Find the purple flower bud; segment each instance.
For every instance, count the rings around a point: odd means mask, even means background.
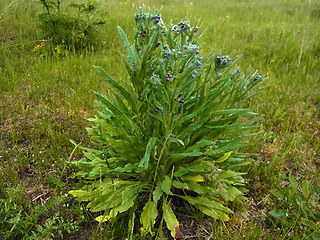
[[[143,51],[143,49],[141,47],[137,47],[137,49],[138,53],[142,53]]]
[[[157,42],[156,47],[158,47],[162,44],[160,42]]]
[[[188,30],[189,26],[188,28],[188,25],[184,24],[186,23],[181,22],[177,25],[181,28],[181,30],[185,31]]]
[[[178,100],[179,105],[181,106],[185,103],[183,99],[184,98],[182,98]]]
[[[221,63],[221,57],[219,56],[218,55],[216,59],[218,65],[219,64]]]
[[[177,137],[171,134],[169,137],[171,138],[175,138]]]
[[[193,78],[196,78],[197,77],[199,73],[196,71],[194,71],[192,75]]]
[[[153,23],[156,24],[160,22],[160,16],[156,16],[152,18]]]
[[[136,23],[139,23],[141,20],[142,19],[142,15],[141,14],[137,14],[135,18]]]
[[[155,111],[157,112],[161,112],[162,111],[160,107],[156,106]]]
[[[171,82],[173,79],[173,75],[170,73],[168,73],[165,77],[168,82]]]
[[[136,98],[140,101],[142,101],[143,100],[141,96],[140,95]]]
[[[140,34],[141,37],[144,38],[145,38],[146,34],[146,31],[141,31]]]

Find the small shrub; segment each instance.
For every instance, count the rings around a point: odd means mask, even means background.
[[[159,13],[149,14],[142,8],[135,18],[136,32],[133,45],[131,45],[122,29],[118,28],[128,55],[124,60],[129,76],[129,82],[122,85],[112,78],[99,67],[95,67],[110,84],[113,88],[108,97],[96,92],[98,99],[97,104],[100,110],[98,116],[88,119],[93,125],[87,130],[97,144],[95,149],[83,148],[85,158],[73,163],[80,169],[77,175],[85,181],[85,185],[82,189],[69,192],[80,201],[89,201],[88,207],[93,212],[103,212],[95,220],[102,222],[114,219],[121,214],[126,214],[128,221],[128,236],[132,238],[137,219],[140,219],[141,235],[154,234],[155,222],[160,230],[164,222],[174,238],[179,227],[179,223],[174,213],[173,199],[179,198],[213,218],[226,221],[233,212],[228,208],[227,203],[242,198],[245,182],[239,169],[250,162],[246,154],[239,151],[253,134],[247,131],[254,128],[255,119],[253,109],[241,108],[242,104],[252,97],[259,90],[252,90],[263,78],[249,70],[243,73],[234,68],[236,62],[227,56],[216,56],[206,60],[201,57],[199,46],[200,37],[196,37],[199,27],[190,25],[189,20],[166,27]]]
[[[88,3],[86,4],[73,2],[68,5],[68,8],[76,9],[76,12],[68,11],[62,11],[62,1],[58,0],[55,1],[39,0],[40,4],[43,6],[44,12],[38,15],[41,23],[41,29],[45,39],[49,39],[55,46],[61,45],[65,48],[78,50],[96,45],[97,37],[99,31],[98,26],[105,23],[102,20],[94,18],[94,12],[96,8],[93,3]]]

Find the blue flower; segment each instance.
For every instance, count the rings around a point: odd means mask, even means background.
[[[136,23],[140,23],[140,22],[142,19],[142,15],[141,14],[137,14],[135,17],[135,19]]]
[[[159,23],[161,18],[159,17],[161,16],[154,16],[154,18],[153,16],[151,20],[153,21],[154,25],[155,24]]]
[[[156,105],[155,111],[161,113],[162,112],[162,108],[157,106]]]
[[[232,61],[230,57],[228,56],[217,56],[216,61],[216,68],[224,68]]]
[[[258,75],[256,75],[254,79],[254,81],[257,81],[262,79],[262,76]]]
[[[193,78],[196,78],[197,77],[199,73],[196,71],[194,71],[192,75]]]
[[[141,37],[144,38],[145,38],[146,34],[146,31],[141,31],[140,34]]]
[[[170,73],[169,73],[165,76],[167,81],[170,82],[173,80],[173,75]]]
[[[182,98],[178,100],[179,105],[181,106],[186,102],[182,99],[184,98]]]

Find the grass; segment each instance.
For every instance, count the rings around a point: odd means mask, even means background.
[[[81,233],[110,240],[110,225],[98,227],[88,211],[65,194],[77,184],[67,160],[75,147],[69,142],[70,138],[85,146],[91,145],[84,127],[88,125],[86,119],[95,114],[93,91],[108,93],[108,86],[91,65],[100,66],[116,79],[126,80],[125,69],[118,51],[123,52],[116,28],[118,24],[130,35],[133,23],[131,2],[138,6],[143,3],[155,10],[163,5],[162,16],[166,22],[184,20],[186,16],[194,23],[201,17],[202,29],[206,29],[202,41],[202,53],[207,54],[218,52],[232,56],[242,55],[239,65],[242,69],[251,66],[270,78],[265,84],[266,88],[249,103],[253,105],[262,104],[258,111],[262,117],[258,125],[262,133],[254,138],[248,151],[258,154],[247,175],[248,187],[247,201],[233,206],[236,213],[228,223],[213,222],[196,213],[186,218],[185,227],[190,226],[194,220],[198,230],[193,239],[287,239],[310,239],[312,233],[320,230],[319,205],[312,206],[312,199],[319,199],[320,177],[320,122],[320,81],[320,31],[317,27],[320,17],[320,4],[315,1],[281,0],[201,1],[163,0],[155,2],[150,0],[120,1],[98,1],[98,12],[107,22],[102,27],[100,47],[91,52],[74,53],[56,49],[54,56],[46,56],[34,47],[42,41],[37,14],[41,12],[40,5],[33,1],[2,0],[0,4],[0,176],[2,180],[0,184],[0,238],[10,239],[35,238],[72,238]],[[310,207],[319,215],[307,219],[318,225],[308,227],[300,219],[289,217],[295,213],[288,201],[279,199],[270,193],[271,189],[288,188],[291,174],[301,186],[303,180],[307,180],[313,185]],[[287,209],[290,216],[276,218],[268,213],[274,209]],[[113,235],[117,236],[122,231],[121,226],[114,226]],[[80,151],[76,150],[71,159],[81,158]],[[297,191],[302,196],[302,186]]]

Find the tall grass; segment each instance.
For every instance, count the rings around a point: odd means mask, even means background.
[[[98,1],[99,14],[106,19],[106,24],[102,26],[101,46],[96,49],[79,53],[67,52],[60,54],[42,56],[34,47],[42,41],[37,14],[41,12],[41,6],[34,1],[20,0],[1,0],[0,5],[0,176],[3,180],[0,184],[0,203],[18,198],[24,199],[20,205],[12,205],[11,212],[24,210],[21,219],[31,216],[39,220],[30,221],[30,227],[20,229],[24,231],[36,231],[40,237],[40,229],[34,230],[36,225],[46,226],[35,212],[36,207],[66,193],[72,181],[72,170],[68,165],[64,171],[68,158],[74,147],[68,139],[76,139],[84,145],[89,143],[85,130],[87,125],[86,118],[95,114],[93,90],[108,94],[109,86],[91,66],[98,65],[107,70],[112,77],[124,82],[127,78],[120,54],[121,42],[116,30],[118,24],[128,33],[134,25],[132,18],[133,11],[132,2],[137,7],[144,4],[155,10],[163,5],[162,16],[166,22],[184,20],[186,15],[193,23],[200,18],[202,27],[205,31],[202,40],[201,51],[207,54],[217,52],[233,56],[242,55],[240,66],[242,70],[251,65],[255,69],[259,69],[260,73],[269,77],[265,89],[249,105],[263,104],[257,111],[262,115],[260,126],[262,133],[252,141],[251,150],[259,153],[247,176],[249,193],[247,202],[235,207],[236,215],[225,225],[213,224],[209,233],[198,231],[207,236],[212,235],[212,239],[239,239],[243,236],[255,236],[267,239],[279,239],[288,233],[284,226],[275,221],[267,212],[278,206],[278,202],[270,194],[269,190],[277,186],[289,186],[288,176],[293,175],[297,181],[308,180],[315,186],[320,186],[319,178],[320,124],[316,122],[320,120],[320,79],[320,29],[318,28],[320,16],[320,4],[314,0],[303,1],[299,0],[244,0],[216,1],[202,0],[194,1],[170,0]],[[60,209],[71,211],[69,216],[61,215],[58,219],[66,219],[82,226],[82,231],[90,231],[96,226],[90,225],[92,220],[87,214],[85,218],[75,216],[72,212],[81,211],[79,206],[73,204],[70,198],[66,197],[67,204],[59,202]],[[293,229],[298,239],[302,239],[304,226],[297,222]],[[44,214],[48,219],[54,219],[54,214],[49,211]],[[63,225],[57,220],[53,225],[64,230]],[[77,149],[72,159],[81,157]],[[5,213],[0,211],[0,221]],[[63,235],[68,236],[67,231],[63,230]],[[7,194],[16,191],[18,195]],[[15,225],[15,230],[19,230],[19,225]],[[51,230],[57,235],[58,230]],[[61,179],[61,183],[54,179]]]

